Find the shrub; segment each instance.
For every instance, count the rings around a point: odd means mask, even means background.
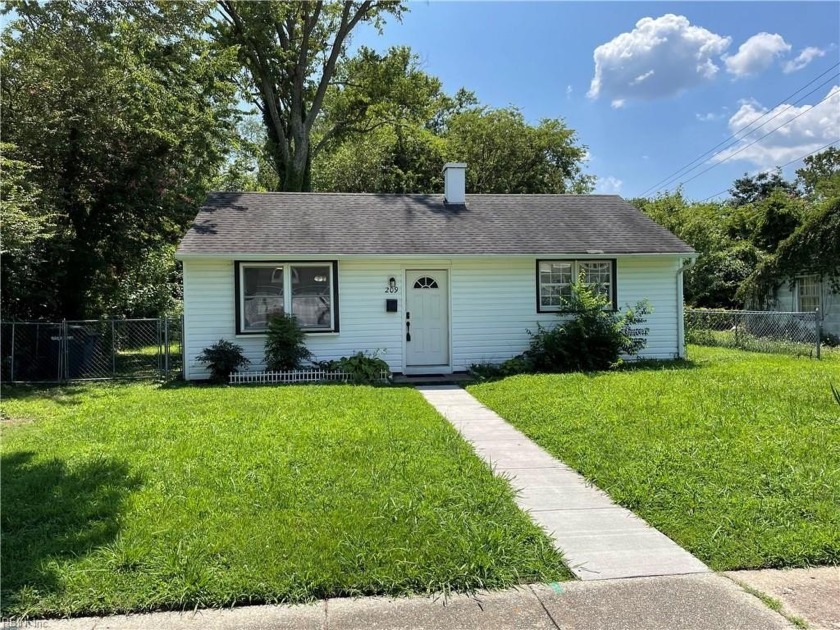
[[[531,333],[531,344],[524,357],[534,370],[546,372],[588,371],[605,370],[620,363],[622,354],[633,356],[644,347],[648,329],[639,327],[645,320],[650,311],[649,303],[642,301],[622,313],[606,310],[610,300],[579,279],[572,287],[571,299],[563,301],[565,310],[560,316],[572,317],[553,328],[538,327],[537,333]]]
[[[269,320],[265,345],[265,362],[267,371],[285,371],[299,369],[302,362],[311,359],[312,355],[304,344],[305,334],[294,316],[285,314],[274,316]]]
[[[840,347],[840,336],[836,335],[837,334],[823,332],[821,336],[821,342],[824,346],[833,348]]]
[[[241,368],[249,366],[251,361],[244,356],[242,347],[224,339],[220,340],[204,350],[195,358],[207,365],[211,374],[210,380],[219,383],[227,382],[230,374],[237,372]]]
[[[326,370],[343,372],[349,376],[349,380],[355,383],[376,383],[381,381],[383,372],[390,376],[390,369],[387,363],[375,353],[369,354],[358,352],[348,357],[343,357],[336,360],[318,363],[319,367]]]

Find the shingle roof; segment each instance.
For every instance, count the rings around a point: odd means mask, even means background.
[[[409,195],[330,193],[211,193],[179,247],[179,255],[224,254],[309,255],[332,254],[560,254],[693,253],[693,249],[616,195],[534,195],[480,194],[468,195],[466,205],[446,205],[442,195]]]

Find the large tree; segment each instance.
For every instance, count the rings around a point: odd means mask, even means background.
[[[311,184],[311,164],[320,147],[312,144],[312,131],[322,113],[324,101],[339,67],[346,59],[346,50],[351,32],[360,24],[370,23],[378,27],[386,16],[400,17],[403,8],[401,2],[393,0],[286,2],[273,1],[255,2],[220,0],[219,17],[213,32],[218,42],[235,48],[243,69],[243,88],[261,112],[268,138],[267,148],[278,177],[278,189],[286,191],[310,190]],[[323,130],[322,137],[327,138],[352,127],[353,119],[342,118],[333,121],[331,128]],[[354,110],[347,115],[355,116],[364,114]]]
[[[760,201],[770,196],[773,191],[778,190],[791,194],[796,194],[796,185],[785,180],[782,175],[781,169],[778,168],[772,171],[763,171],[753,176],[746,174],[733,182],[733,187],[729,189],[731,203],[736,207]]]
[[[517,108],[510,107],[498,109],[475,108],[452,115],[445,132],[449,158],[466,162],[474,168],[467,168],[467,190],[478,193],[512,193],[525,194],[548,193],[591,193],[595,178],[582,172],[582,165],[586,155],[586,147],[579,144],[575,131],[567,126],[562,119],[544,119],[535,125],[529,124]]]
[[[158,308],[159,299],[142,305],[142,287],[134,287],[135,297],[128,301],[119,297],[125,278],[161,278],[161,272],[140,269],[174,264],[170,256],[164,260],[156,252],[175,243],[191,220],[226,155],[234,114],[235,86],[219,78],[231,73],[225,64],[235,64],[234,56],[214,53],[202,30],[210,8],[200,4],[111,0],[67,2],[58,0],[50,3],[14,3],[16,14],[2,35],[3,54],[0,68],[4,140],[16,145],[16,158],[33,166],[30,177],[40,190],[38,208],[54,216],[55,232],[37,268],[19,259],[4,259],[3,303],[17,308],[6,316],[78,318],[106,314],[148,315]],[[38,281],[26,284],[13,281],[25,271]]]
[[[797,181],[806,196],[810,198],[819,200],[840,197],[840,148],[830,147],[821,152],[804,158],[802,167],[796,170]]]
[[[771,299],[776,289],[786,281],[792,282],[799,275],[816,274],[829,282],[835,291],[840,292],[840,197],[835,197],[825,202],[814,212],[786,239],[780,243],[774,254],[766,259],[744,283],[740,291],[740,297],[751,304],[761,305]]]
[[[474,193],[544,193],[589,192],[594,178],[581,172],[586,150],[562,119],[547,119],[535,124],[527,122],[521,112],[513,107],[497,109],[480,106],[474,94],[462,88],[452,97],[443,91],[440,80],[422,71],[416,56],[407,48],[399,46],[382,55],[364,49],[345,63],[337,74],[343,86],[327,91],[323,124],[316,126],[314,137],[325,146],[313,164],[313,187],[318,190],[350,192],[430,193],[442,191],[441,165],[448,160],[468,162],[467,191]],[[354,121],[351,126],[336,126],[333,121]],[[343,133],[330,132],[336,129],[347,130]]]

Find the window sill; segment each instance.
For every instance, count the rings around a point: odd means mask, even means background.
[[[575,314],[575,311],[565,310],[544,310],[538,310],[537,313],[539,315],[554,314],[561,315],[571,315]],[[613,313],[617,313],[621,309],[611,308],[603,309],[603,312]]]
[[[253,333],[236,333],[234,337],[240,339],[255,338],[263,338],[267,337],[267,332],[255,332]],[[305,336],[339,336],[339,331],[325,331],[321,332],[317,331],[304,331]]]

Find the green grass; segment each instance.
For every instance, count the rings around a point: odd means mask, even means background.
[[[235,388],[114,384],[48,389],[5,389],[3,405],[2,482],[2,615],[23,616],[79,615],[257,602],[297,602],[328,596],[464,591],[570,577],[548,539],[515,505],[508,484],[493,475],[460,437],[413,389],[331,386]]]
[[[526,375],[468,387],[470,392],[551,452],[610,494],[614,500],[634,511],[717,570],[840,563],[840,407],[833,398],[829,382],[840,383],[840,357],[817,361],[801,357],[755,354],[731,349],[691,347],[692,362],[643,366],[601,374]]]

